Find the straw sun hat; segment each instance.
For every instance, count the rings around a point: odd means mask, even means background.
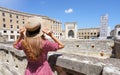
[[[43,20],[39,17],[31,17],[27,19],[26,22],[25,26],[26,30],[26,37],[29,31],[29,33],[31,33],[39,29],[40,29],[39,33],[40,37],[43,33],[42,30],[43,29],[43,25],[41,25],[41,20]],[[29,36],[31,36],[30,34]]]

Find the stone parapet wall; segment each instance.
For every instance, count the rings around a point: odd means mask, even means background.
[[[110,48],[114,45],[114,41],[112,40],[104,40],[94,39],[82,40],[71,39],[67,40],[63,40],[61,41],[65,44],[65,48],[60,51],[62,52],[63,51],[69,53],[67,52],[74,54],[74,53],[87,56],[94,56],[92,57],[96,56],[95,57],[109,58],[112,54],[112,50],[114,49]],[[101,57],[101,52],[103,54]]]
[[[83,40],[76,40],[71,39],[67,40],[63,40],[61,41],[65,44],[65,48],[63,49],[67,49],[72,50],[70,49],[74,50],[72,49],[80,50],[84,50],[95,51],[99,51],[104,50],[102,51],[106,50],[111,50],[111,47],[110,46],[114,45],[114,41],[112,40],[100,40],[98,39],[94,40],[96,39],[91,40],[93,39]],[[108,51],[106,51],[106,52],[107,52]]]
[[[60,54],[60,53],[57,54],[57,53],[54,53],[51,58],[54,58],[54,60],[50,60],[57,63],[56,64],[59,67],[61,67],[64,70],[61,70],[61,71],[64,71],[64,75],[69,75],[70,74],[70,75],[120,75],[120,63],[119,63],[120,62],[120,59],[108,58],[107,59],[95,58],[95,57],[86,57],[86,56],[74,55],[74,54]],[[56,57],[56,61],[54,61]],[[62,74],[61,75],[62,75]]]

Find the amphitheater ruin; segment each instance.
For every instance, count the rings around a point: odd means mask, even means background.
[[[120,48],[119,47],[120,42],[116,42],[112,40],[94,40],[96,39],[90,40],[78,40],[72,39],[70,40],[60,40],[65,44],[65,48],[56,52],[50,52],[48,55],[48,60],[55,75],[120,75],[120,60],[117,58],[120,58],[119,54],[116,53],[118,53]],[[27,62],[26,57],[23,51],[21,49],[20,51],[13,48],[12,43],[7,43],[3,42],[5,43],[0,43],[0,75],[24,75],[24,72],[26,65]],[[113,49],[116,49],[116,51],[115,53]],[[113,48],[113,44],[114,46],[116,48]]]

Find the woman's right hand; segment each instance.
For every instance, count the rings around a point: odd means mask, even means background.
[[[20,36],[23,37],[24,37],[24,34],[23,33],[25,32],[25,28],[23,28],[25,27],[21,28],[19,32],[20,32]]]
[[[49,36],[52,36],[53,31],[51,31],[47,28],[46,28],[41,31]]]
[[[24,32],[25,30],[24,26],[23,28],[20,29],[20,34]]]

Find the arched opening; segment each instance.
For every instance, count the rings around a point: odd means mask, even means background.
[[[74,34],[73,30],[70,30],[68,33],[68,37],[70,38],[74,38]]]
[[[118,36],[120,36],[120,31],[118,31]]]

